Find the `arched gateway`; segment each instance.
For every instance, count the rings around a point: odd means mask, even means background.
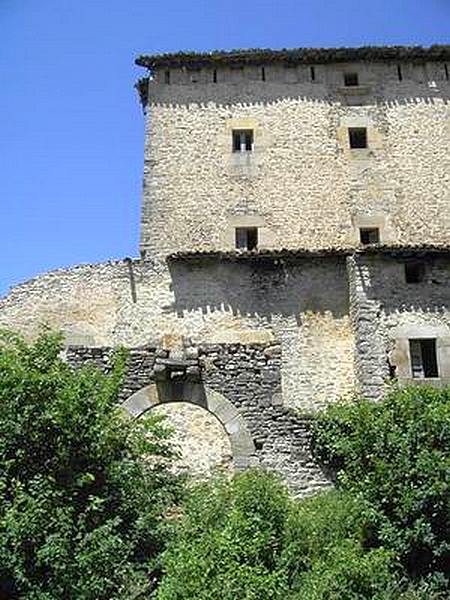
[[[234,468],[238,471],[258,464],[253,440],[243,418],[231,402],[218,392],[200,383],[185,382],[175,383],[157,382],[149,385],[136,392],[123,402],[122,407],[128,411],[132,416],[137,418],[153,407],[166,403],[181,402],[188,402],[206,409],[216,417],[223,426],[230,439]]]

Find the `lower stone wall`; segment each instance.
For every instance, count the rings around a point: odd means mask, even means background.
[[[328,480],[314,460],[311,453],[311,417],[301,414],[282,406],[281,385],[281,346],[276,343],[264,344],[205,344],[187,347],[184,351],[191,356],[197,356],[201,385],[220,394],[235,407],[242,417],[255,446],[256,465],[278,472],[285,480],[293,492],[303,495],[311,494],[330,485]],[[167,350],[149,346],[130,349],[127,371],[121,393],[121,399],[125,400],[134,393],[154,382],[154,368],[159,357],[167,356]],[[92,361],[103,370],[109,370],[111,363],[112,348],[69,347],[66,354],[68,362],[76,367]],[[201,433],[203,448],[215,441],[207,437],[216,435],[212,428],[206,427]],[[194,422],[186,428],[196,429]],[[173,419],[177,419],[175,407]],[[167,402],[171,399],[165,398],[161,402]]]
[[[283,350],[282,376],[284,405],[306,411],[313,411],[351,392],[355,385],[353,354],[354,336],[349,316],[347,275],[344,256],[311,257],[299,256],[286,259],[255,257],[248,260],[227,260],[215,259],[176,261],[168,266],[141,261],[119,261],[96,265],[82,265],[73,268],[47,273],[14,288],[9,295],[0,300],[0,327],[11,328],[29,338],[34,336],[43,324],[64,333],[67,344],[94,347],[123,345],[132,350],[132,359],[138,366],[141,360],[139,347],[145,344],[162,345],[165,337],[182,336],[197,344],[243,344],[280,342]]]
[[[401,383],[421,383],[416,379],[412,379],[408,340],[412,338],[435,338],[437,342],[437,356],[440,368],[438,380],[422,380],[437,385],[450,384],[450,262],[448,253],[436,251],[409,256],[405,253],[389,256],[367,255],[357,255],[349,259],[350,299],[351,313],[355,334],[356,372],[362,394],[371,399],[380,399],[386,391],[386,384],[397,378]],[[408,283],[405,276],[405,265],[409,261],[419,261],[424,267],[424,276],[422,282]]]

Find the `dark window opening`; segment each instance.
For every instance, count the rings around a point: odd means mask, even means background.
[[[345,73],[344,76],[344,85],[348,87],[352,87],[357,86],[359,85],[359,81],[358,74],[354,72],[350,73]]]
[[[215,68],[213,71],[213,83],[217,83],[217,71]]]
[[[348,128],[349,136],[349,140],[350,148],[355,149],[360,149],[368,147],[367,138],[367,128]]]
[[[400,81],[404,80],[403,79],[402,69],[400,65],[397,65],[397,70],[398,80]]]
[[[445,79],[448,81],[450,78],[449,68],[447,64],[444,64]]]
[[[421,262],[409,262],[405,264],[405,277],[406,283],[420,283],[424,281],[425,275],[425,263]]]
[[[362,245],[376,244],[380,242],[380,233],[379,228],[360,228],[360,241]]]
[[[170,84],[170,71],[168,70],[166,70],[164,74],[164,80],[165,84]]]
[[[265,69],[263,66],[261,69],[261,79],[262,81],[266,81],[266,74]]]
[[[392,380],[397,378],[397,367],[388,361],[389,378]]]
[[[233,144],[233,152],[249,152],[253,150],[253,130],[233,130],[232,136]]]
[[[313,66],[311,66],[310,69],[310,75],[311,81],[315,81],[316,77],[315,71],[315,67]]]
[[[434,378],[438,378],[438,370],[436,348],[436,339],[432,338],[427,339],[409,339],[412,377],[417,379]]]
[[[237,227],[236,230],[236,248],[250,251],[256,249],[258,244],[258,229],[255,227]]]
[[[200,79],[201,69],[192,69],[191,72],[190,78],[192,83],[198,83]]]

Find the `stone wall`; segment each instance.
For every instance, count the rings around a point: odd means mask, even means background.
[[[450,263],[448,251],[409,256],[405,253],[389,256],[357,254],[349,260],[351,310],[356,342],[356,373],[362,392],[369,398],[379,399],[384,392],[386,384],[393,376],[406,384],[412,380],[408,340],[414,338],[436,338],[440,373],[439,384],[450,383]],[[420,261],[424,264],[425,272],[424,281],[417,283],[407,283],[405,279],[405,264],[410,260]]]
[[[329,481],[314,461],[310,450],[311,434],[311,417],[297,413],[281,406],[281,346],[273,344],[204,344],[190,349],[195,351],[200,369],[201,386],[218,393],[234,406],[242,417],[254,444],[256,460],[254,464],[280,473],[295,493],[307,495],[330,485]],[[130,350],[128,367],[121,395],[124,399],[155,381],[154,367],[158,357],[166,354],[165,349],[147,346]],[[110,364],[111,348],[69,347],[66,356],[70,364],[77,366],[92,362],[104,370],[108,370]],[[209,426],[212,420],[206,418],[198,422],[205,427],[198,432],[201,447],[214,447],[217,429]],[[167,394],[167,390],[160,394],[160,403],[181,402],[184,396]],[[196,432],[195,415],[186,415],[191,421],[184,427]],[[216,452],[211,452],[210,462],[205,456],[208,468],[217,460]],[[194,399],[195,404],[203,406],[198,394]],[[172,411],[177,420],[180,411]]]
[[[283,400],[285,405],[311,412],[351,392],[356,384],[354,373],[354,338],[349,316],[347,279],[345,257],[289,257],[282,259],[258,257],[240,260],[218,258],[176,259],[169,263],[177,313],[184,315],[199,311],[208,316],[223,313],[245,318],[250,328],[271,332],[274,338],[280,341],[282,349],[282,368]]]
[[[284,405],[311,411],[350,392],[355,386],[353,349],[354,341],[349,316],[345,257],[316,258],[300,257],[287,260],[271,259],[182,261],[172,261],[169,270],[155,267],[147,263],[125,261],[94,266],[82,266],[50,273],[15,288],[0,304],[0,326],[12,328],[32,337],[44,323],[65,333],[67,343],[89,346],[137,346],[147,344],[157,345],[165,338],[184,336],[196,343],[244,343],[280,341],[283,351],[282,372]]]
[[[211,71],[195,72],[193,81],[190,71],[174,70],[169,85],[156,80],[150,82],[147,112],[141,248],[154,259],[179,250],[230,248],[233,244],[234,228],[242,224],[259,226],[261,246],[278,248],[352,246],[358,241],[358,228],[368,223],[380,227],[382,241],[404,243],[447,242],[450,217],[449,177],[450,169],[450,82],[446,81],[442,64],[403,65],[403,81],[398,81],[396,64],[317,65],[315,82],[310,82],[308,65],[291,68],[276,65],[266,66],[266,81],[261,81],[259,67],[219,70],[217,83],[212,82]],[[254,152],[232,153],[231,133],[233,129],[254,129]],[[369,149],[349,150],[347,127],[368,127]],[[343,71],[358,70],[361,85],[351,90],[342,86]]]

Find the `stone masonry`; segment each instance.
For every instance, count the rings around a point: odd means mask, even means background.
[[[311,418],[329,403],[361,393],[378,401],[392,382],[442,385],[450,384],[450,46],[425,48],[312,49],[145,56],[136,61],[149,72],[138,84],[146,122],[140,257],[49,272],[15,287],[0,302],[0,327],[13,329],[32,339],[44,324],[64,332],[68,360],[76,367],[92,361],[107,371],[112,349],[121,345],[130,349],[127,373],[121,393],[122,404],[136,419],[149,410],[164,412],[178,433],[174,436],[184,454],[179,468],[196,465],[199,475],[257,465],[278,471],[298,494],[309,494],[329,484],[310,452]]]

